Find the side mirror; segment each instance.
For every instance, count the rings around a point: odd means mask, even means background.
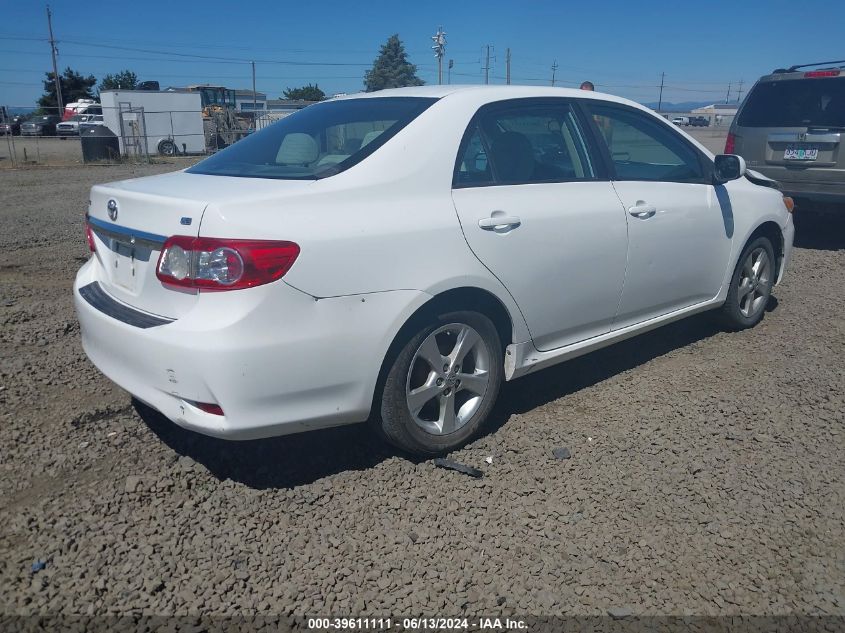
[[[715,156],[714,163],[714,179],[717,184],[721,184],[738,179],[745,175],[746,171],[746,163],[742,157],[734,154],[723,154]]]

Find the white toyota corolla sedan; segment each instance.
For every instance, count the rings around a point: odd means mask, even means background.
[[[501,383],[704,310],[717,310],[727,327],[738,329],[756,325],[790,258],[794,233],[790,199],[783,197],[774,182],[747,170],[739,156],[715,156],[666,120],[630,101],[598,93],[555,88],[431,86],[355,95],[310,106],[183,171],[97,186],[91,191],[86,227],[92,258],[79,270],[74,289],[84,348],[91,360],[113,381],[182,427],[226,439],[258,438],[369,420],[394,444],[416,454],[433,455],[453,449],[476,434],[491,410]]]

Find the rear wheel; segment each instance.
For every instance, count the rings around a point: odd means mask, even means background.
[[[746,246],[740,257],[731,282],[726,300],[721,312],[722,322],[730,329],[739,330],[753,327],[762,319],[774,284],[776,272],[776,262],[772,245],[767,237],[758,237]]]
[[[158,154],[165,156],[173,156],[177,154],[177,147],[174,141],[169,139],[165,139],[160,141],[158,145]]]
[[[439,316],[431,323],[417,331],[402,348],[389,369],[382,392],[380,429],[389,441],[403,450],[422,456],[432,456],[453,450],[473,436],[485,422],[495,402],[502,379],[502,345],[495,327],[486,316],[473,312],[454,312]]]

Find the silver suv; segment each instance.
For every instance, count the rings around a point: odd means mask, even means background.
[[[802,202],[809,202],[819,209],[845,204],[845,115],[845,65],[844,60],[779,69],[759,79],[748,94],[731,125],[724,152],[742,155],[749,167],[779,182],[784,193]],[[817,68],[829,64],[837,66]]]

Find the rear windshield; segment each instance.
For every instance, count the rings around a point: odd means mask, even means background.
[[[756,85],[748,96],[739,116],[738,125],[750,127],[845,127],[845,77],[840,78],[785,80],[760,83]]]
[[[318,179],[336,174],[356,164],[371,154],[432,104],[437,99],[410,97],[378,97],[332,101],[309,106],[255,133],[188,169],[188,173],[278,179]]]

